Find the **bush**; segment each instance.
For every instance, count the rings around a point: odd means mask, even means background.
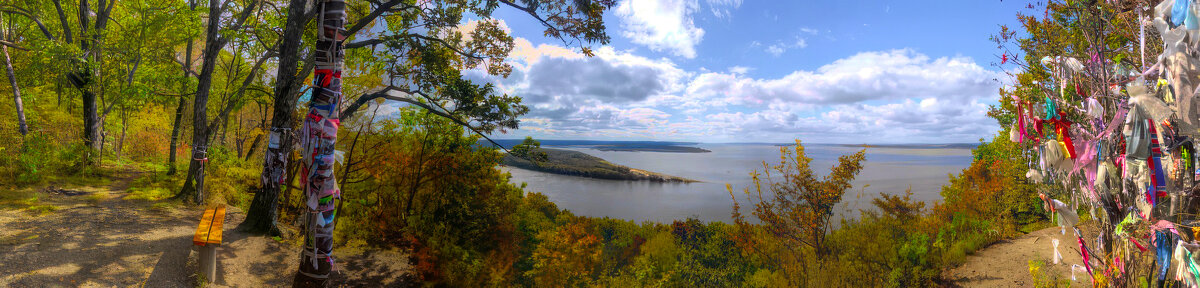
[[[42,175],[52,170],[59,160],[53,148],[57,146],[52,141],[47,135],[39,132],[34,132],[27,135],[17,153],[18,174],[16,179],[18,183],[28,183],[37,182],[41,180]]]

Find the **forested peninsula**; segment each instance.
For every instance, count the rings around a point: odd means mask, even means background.
[[[695,180],[678,177],[637,169],[611,163],[601,158],[575,151],[559,149],[543,148],[537,148],[538,151],[546,154],[546,160],[536,162],[506,154],[502,160],[502,164],[524,169],[557,174],[604,179],[686,183],[699,182]]]

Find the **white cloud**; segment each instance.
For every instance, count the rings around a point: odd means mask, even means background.
[[[753,70],[753,68],[741,66],[733,66],[729,68],[728,67],[729,72],[735,74],[745,74],[749,72],[751,70]]]
[[[655,51],[667,52],[671,54],[691,59],[696,56],[695,46],[701,41],[705,32],[694,24],[692,16],[699,8],[697,0],[629,0],[620,2],[614,10],[616,14],[621,21],[622,35],[635,43],[646,46]]]
[[[715,17],[723,19],[728,19],[732,18],[732,11],[738,9],[742,3],[742,0],[706,0],[707,4]]]
[[[523,39],[516,39],[513,74],[507,80],[475,74],[472,79],[494,83],[504,92],[522,97],[531,110],[523,119],[518,136],[530,135],[541,138],[640,139],[707,141],[770,141],[785,142],[797,138],[815,142],[871,143],[922,142],[967,142],[996,133],[995,121],[986,116],[989,104],[995,102],[1000,73],[986,70],[967,57],[930,57],[912,50],[865,52],[835,61],[811,71],[799,70],[775,78],[754,78],[747,74],[753,67],[731,66],[720,72],[699,68],[688,72],[666,58],[649,58],[607,47],[596,49],[596,57],[589,58],[557,45],[531,45]]]
[[[797,36],[794,41],[790,42],[785,42],[781,41],[771,45],[763,49],[777,58],[787,51],[791,49],[800,48],[807,48],[807,41],[803,38]],[[756,41],[752,42],[752,46],[757,46],[762,44]]]
[[[782,102],[800,104],[835,104],[854,103],[871,100],[898,100],[914,98],[935,97],[941,99],[976,99],[994,96],[999,85],[993,80],[999,77],[998,73],[984,69],[969,58],[961,57],[933,59],[911,50],[895,50],[884,52],[865,52],[827,64],[814,71],[796,71],[777,79],[756,79],[734,74],[720,73],[704,73],[694,77],[685,92],[696,99],[706,99],[714,103],[758,105]]]

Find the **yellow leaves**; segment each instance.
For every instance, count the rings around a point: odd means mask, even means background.
[[[833,208],[841,199],[851,182],[863,167],[862,163],[865,159],[865,150],[839,158],[839,164],[831,168],[831,173],[822,180],[818,180],[809,166],[812,159],[806,156],[805,149],[800,141],[796,140],[796,145],[791,149],[780,147],[780,163],[773,166],[763,163],[767,182],[768,197],[764,197],[762,181],[756,171],[751,173],[756,193],[751,194],[749,187],[745,191],[754,207],[754,214],[773,238],[789,249],[798,250],[804,247],[811,248],[819,254],[824,252],[824,233],[830,230]],[[740,206],[732,192],[732,186],[727,185],[730,195],[735,198],[733,215],[735,222],[744,230],[750,228],[740,212]],[[782,179],[774,181],[771,171],[775,171]]]
[[[531,271],[527,272],[534,280],[537,286],[544,287],[559,287],[574,286],[590,278],[592,271],[598,262],[602,251],[600,239],[595,235],[589,233],[590,226],[586,218],[576,218],[573,222],[559,227],[555,230],[545,231],[536,236],[542,242],[533,253],[534,267]]]

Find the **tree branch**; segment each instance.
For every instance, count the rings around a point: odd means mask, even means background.
[[[374,45],[381,44],[399,37],[409,37],[431,42],[435,42],[448,49],[464,57],[481,60],[485,59],[485,57],[466,52],[452,45],[443,39],[417,34],[408,33],[399,36],[380,38],[376,38],[345,44],[344,49],[354,49]],[[393,38],[391,39],[385,39],[387,38]]]
[[[439,38],[426,36],[417,34],[406,34],[405,37],[412,37],[428,41],[436,42],[441,44],[445,47],[465,57],[476,59],[485,59],[483,57],[465,52],[454,46],[444,40]]]
[[[525,12],[535,19],[542,23],[546,28],[556,33],[561,33],[565,31],[555,26],[537,14],[536,8],[523,6],[517,4],[511,1],[507,0],[500,0],[499,2],[518,10]]]
[[[391,8],[403,2],[403,0],[391,0],[385,3],[384,3],[375,9],[370,13],[359,19],[360,20],[345,31],[347,36],[356,34],[360,30],[368,24],[384,13],[391,10]],[[411,7],[417,7],[412,5],[407,5],[404,9],[408,9]]]
[[[230,28],[236,29],[241,27],[253,12],[260,1],[252,1],[247,7],[243,9],[235,22]],[[228,39],[222,37],[218,39],[218,43],[222,43],[221,47]]]
[[[18,45],[17,44],[0,39],[0,45],[11,47],[15,49],[26,51],[30,50],[29,49]]]
[[[246,77],[240,87],[230,99],[226,106],[211,123],[208,127],[207,133],[211,134],[215,131],[223,119],[227,118],[229,114],[235,107],[237,102],[244,94],[265,62],[278,54],[269,49],[267,53],[257,59],[255,65]]]
[[[182,66],[185,72],[193,76],[198,77],[199,77],[198,73],[193,70],[193,69],[183,62],[183,60],[172,57],[174,61]]]
[[[411,95],[419,95],[426,99],[432,99],[432,97],[422,91],[400,89],[394,86],[390,86],[378,91],[360,96],[356,101],[340,113],[341,118],[344,119],[351,117],[355,111],[359,109],[364,104],[369,101],[380,98],[407,103],[414,106],[421,108],[428,112],[449,120],[463,127],[484,138],[493,144],[506,152],[510,152],[509,150],[486,135],[478,130],[478,129],[450,114],[449,110],[435,103],[423,103],[415,99],[404,97],[389,95],[386,92],[395,91],[405,93]],[[435,109],[431,104],[441,109]]]
[[[64,36],[65,42],[69,44],[74,42],[70,26],[61,5],[60,0],[53,0],[59,18],[60,24],[64,32]]]
[[[348,50],[353,49],[380,44],[384,43],[386,41],[377,37],[372,39],[349,43],[344,45],[344,49]]]
[[[55,40],[55,38],[39,18],[31,14],[27,10],[14,6],[4,6],[0,11],[8,12],[21,15],[34,21],[38,27],[49,40]]]

